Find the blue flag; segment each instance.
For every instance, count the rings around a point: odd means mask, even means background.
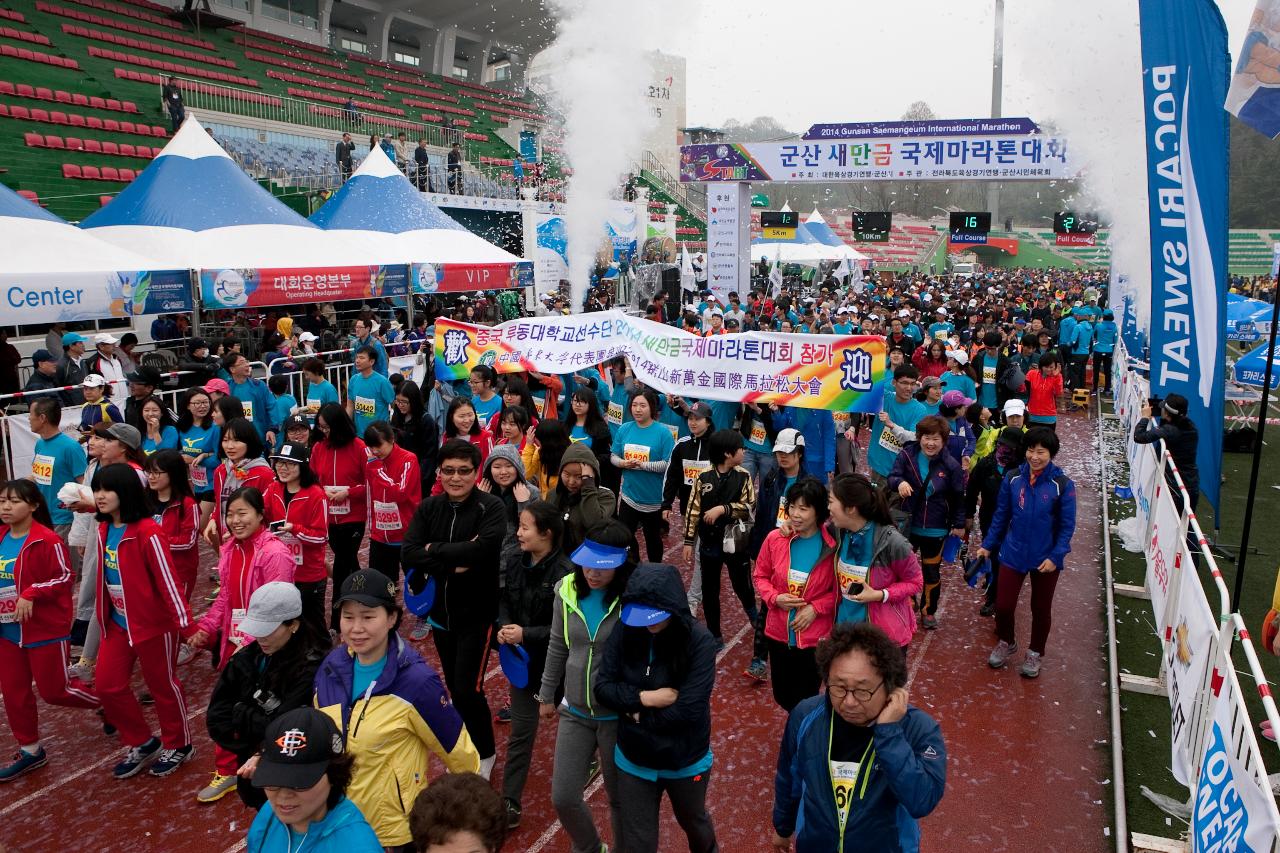
[[[1251,19],[1249,30],[1240,53],[1225,103],[1226,109],[1242,121],[1269,138],[1280,136],[1280,0],[1260,0]]]
[[[1140,15],[1150,228],[1151,298],[1149,342],[1151,387],[1156,394],[1180,393],[1189,400],[1189,416],[1199,429],[1198,464],[1202,491],[1211,504],[1218,506],[1224,402],[1224,338],[1228,220],[1228,118],[1224,108],[1230,72],[1226,27],[1213,0],[1140,0]]]

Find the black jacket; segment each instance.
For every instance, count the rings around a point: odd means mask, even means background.
[[[56,381],[52,387],[75,385],[81,386],[90,371],[89,358],[86,354],[78,363],[67,354],[57,363]],[[82,390],[78,388],[59,393],[64,405],[78,405],[83,404],[84,398]]]
[[[750,538],[750,553],[754,555],[759,553],[765,539],[769,532],[777,528],[777,510],[779,502],[782,498],[786,479],[780,468],[776,467],[761,479],[756,501],[756,515]],[[804,476],[803,464],[797,479]]]
[[[1006,473],[1013,468],[1001,471],[995,460],[995,452],[981,458],[969,472],[965,500],[965,519],[972,519],[977,514],[981,530],[985,533],[990,527],[996,508],[1000,490]],[[979,508],[979,497],[982,503]]]
[[[216,377],[217,373],[221,367],[221,360],[209,354],[200,360],[189,354],[185,360],[179,362],[177,369],[184,373],[179,378],[179,384],[181,388],[201,387],[211,379]]]
[[[397,444],[413,453],[419,461],[422,495],[429,495],[436,482],[436,460],[440,444],[439,429],[435,419],[424,413],[421,419],[416,422],[407,419],[401,423],[398,417],[393,416],[392,422]]]
[[[696,438],[691,435],[680,438],[676,443],[665,476],[662,505],[663,510],[672,509],[677,495],[680,499],[682,512],[687,512],[692,484],[685,481],[684,465],[686,461],[705,461],[709,466],[709,459],[707,455],[707,445],[710,434],[710,430],[701,438]]]
[[[213,688],[207,713],[207,727],[211,738],[219,746],[235,754],[242,763],[261,748],[268,724],[275,718],[291,710],[312,705],[315,675],[324,658],[323,650],[315,649],[299,662],[296,657],[285,672],[280,668],[279,655],[267,656],[255,641],[231,656]],[[239,779],[237,789],[246,805],[258,809],[265,800],[265,795],[245,779]],[[260,690],[264,692],[259,698],[268,703],[273,699],[280,703],[268,712],[254,695]]]
[[[768,440],[771,444],[776,438],[780,428],[774,424],[773,413],[768,404],[760,405],[760,411],[757,413],[744,404],[740,411],[740,431],[745,442],[750,440],[753,420],[760,420],[764,426]]]
[[[1198,432],[1194,423],[1188,419],[1183,420],[1184,426],[1180,427],[1167,419],[1162,419],[1158,424],[1147,418],[1142,418],[1134,427],[1133,440],[1140,444],[1151,444],[1163,440],[1169,453],[1172,457],[1185,486],[1193,498],[1193,503],[1199,492],[1199,473],[1197,463],[1198,441]],[[1168,474],[1167,479],[1176,496],[1177,492],[1172,476]]]
[[[460,630],[491,625],[497,617],[501,549],[507,530],[504,504],[499,497],[475,489],[461,504],[453,504],[446,495],[427,497],[418,507],[406,530],[402,548],[402,562],[406,569],[421,569],[436,580],[436,595],[429,617],[446,630]],[[419,572],[411,588],[420,590],[426,579]]]
[[[355,148],[355,142],[349,142],[339,141],[336,145],[335,152],[336,162],[341,166],[348,169],[352,168],[352,154]]]
[[[673,615],[667,627],[655,635],[643,627],[631,627],[619,622],[605,643],[595,683],[595,694],[600,703],[619,712],[617,747],[629,761],[643,767],[660,770],[679,770],[704,758],[710,748],[711,718],[710,699],[715,679],[717,645],[707,628],[695,620],[689,609],[686,592],[676,567],[664,564],[640,564],[633,573],[622,596],[621,606],[636,603],[666,610]],[[665,708],[646,708],[640,701],[641,691],[672,687],[679,693],[676,702]]]
[[[555,588],[560,579],[573,572],[573,564],[557,549],[536,565],[530,566],[528,555],[522,552],[509,558],[504,565],[505,583],[499,603],[498,625],[517,624],[523,629],[523,647],[529,656],[529,689],[536,691],[540,684],[548,650],[555,598]]]

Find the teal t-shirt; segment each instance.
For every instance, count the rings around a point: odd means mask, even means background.
[[[348,400],[352,403],[357,437],[362,437],[366,428],[375,421],[388,419],[390,408],[394,400],[394,390],[387,378],[377,373],[372,373],[367,377],[354,373],[348,383]]]
[[[161,436],[158,442],[148,436],[144,435],[141,447],[145,455],[150,455],[159,450],[172,449],[180,449],[180,441],[176,428],[171,426],[161,428]]]
[[[582,612],[590,636],[594,639],[600,625],[603,621],[607,612],[604,601],[606,589],[591,589],[587,596],[580,598],[578,602],[579,608]]]
[[[371,684],[375,682],[382,672],[386,663],[386,654],[382,658],[370,664],[362,664],[358,657],[354,658],[353,665],[352,700],[353,702],[362,697]]]
[[[488,424],[492,417],[500,411],[502,407],[502,395],[495,393],[488,401],[482,400],[479,395],[473,395],[471,401],[476,411],[477,415],[482,427]]]
[[[193,490],[196,494],[211,491],[213,486],[213,473],[219,462],[217,455],[220,439],[221,428],[212,422],[207,429],[193,422],[192,427],[179,435],[179,450],[187,457],[193,458],[208,453],[209,455],[197,466],[190,469]]]
[[[305,387],[303,397],[307,415],[313,419],[321,407],[327,404],[340,402],[336,388],[328,380],[313,384],[308,382]]]
[[[589,433],[582,427],[575,424],[570,433],[570,438],[573,443],[585,443],[588,448],[592,448],[592,439]]]
[[[982,382],[980,394],[977,398],[981,405],[989,409],[994,409],[997,405],[997,382],[996,369],[999,358],[984,354],[979,360],[979,369]]]
[[[794,536],[789,543],[790,559],[787,582],[789,592],[794,595],[801,595],[810,574],[819,560],[823,544],[823,540],[820,532],[816,531],[807,537]],[[795,631],[788,627],[789,644],[794,646],[797,642]],[[788,624],[793,615],[797,611],[790,611],[788,615]]]
[[[868,461],[873,470],[882,477],[887,477],[892,469],[893,463],[901,449],[901,445],[894,436],[877,418],[873,424],[868,451]],[[913,398],[904,403],[898,403],[890,380],[886,380],[885,384],[883,408],[892,422],[905,429],[912,430],[927,413],[923,404]]]
[[[111,618],[118,626],[127,630],[127,620],[126,613],[120,609],[124,602],[123,591],[117,552],[127,526],[110,524],[107,529],[106,545],[104,549],[103,570],[109,598],[108,608]]]
[[[50,512],[51,519],[54,525],[71,524],[74,513],[61,507],[57,495],[62,486],[83,476],[87,466],[87,457],[84,449],[77,441],[66,434],[60,432],[50,439],[36,438],[32,466],[33,478]]]
[[[976,387],[972,378],[966,373],[955,373],[948,371],[939,378],[945,393],[954,390],[960,391],[969,399],[976,399]]]
[[[0,611],[11,615],[16,607],[18,594],[16,586],[16,560],[27,536],[16,538],[10,533],[5,535],[0,542]],[[0,637],[15,644],[20,642],[21,633],[19,625],[16,621],[0,622]]]
[[[669,462],[674,448],[674,441],[666,425],[654,421],[642,428],[634,421],[621,425],[616,433],[611,450],[612,454],[625,459],[634,458],[646,463],[659,462]],[[639,470],[623,469],[621,495],[637,506],[661,506],[664,473]]]
[[[840,549],[837,556],[837,573],[842,593],[847,585],[845,576],[851,574],[860,574],[864,577],[869,568],[873,554],[876,525],[869,521],[862,529],[856,532],[843,531]],[[839,603],[836,622],[860,622],[867,620],[867,612],[865,603],[850,600],[842,595]]]

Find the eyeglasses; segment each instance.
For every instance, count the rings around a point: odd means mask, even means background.
[[[473,475],[476,469],[474,467],[456,468],[446,468],[443,467],[438,470],[442,477],[465,477]]]
[[[843,703],[847,697],[851,695],[859,702],[864,704],[870,701],[884,684],[883,680],[870,690],[858,688],[851,689],[837,684],[827,684],[827,694],[832,704],[837,706]]]

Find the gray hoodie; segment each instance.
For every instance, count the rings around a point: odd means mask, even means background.
[[[519,514],[527,504],[540,498],[540,492],[537,486],[527,480],[524,466],[518,449],[511,445],[499,445],[492,448],[484,464],[482,478],[491,484],[491,493],[502,499],[507,508],[507,534],[503,541],[501,565],[506,565],[508,558],[519,551],[519,546],[515,536]],[[507,461],[515,467],[517,474],[516,483],[522,483],[529,489],[530,495],[527,501],[517,501],[513,495],[494,484],[491,473],[491,467],[498,458]]]

